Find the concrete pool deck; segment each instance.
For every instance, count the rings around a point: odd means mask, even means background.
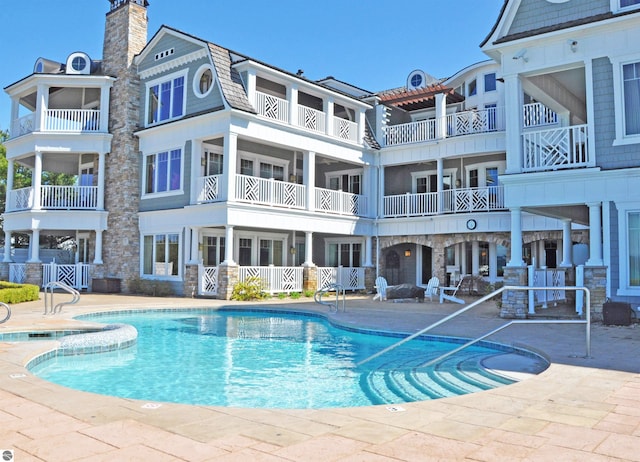
[[[23,367],[36,354],[51,349],[55,342],[47,341],[16,343],[0,342],[0,450],[14,450],[16,461],[249,461],[364,461],[368,462],[450,460],[496,461],[513,460],[640,461],[640,325],[617,327],[593,323],[591,330],[591,356],[586,358],[585,328],[581,325],[514,325],[488,339],[511,345],[522,345],[544,353],[552,363],[546,371],[513,385],[470,395],[394,406],[312,410],[245,409],[182,405],[115,398],[71,390],[33,377]],[[13,317],[0,327],[0,332],[77,328],[80,323],[71,316],[97,311],[144,308],[245,306],[250,304],[212,300],[177,298],[152,298],[117,295],[83,294],[77,305],[64,306],[61,314],[44,316],[44,301],[12,305]],[[330,315],[338,322],[383,330],[414,332],[462,307],[449,303],[398,303],[372,301],[370,297],[347,297],[346,311]],[[469,337],[481,335],[504,323],[494,303],[488,302],[437,329],[433,333]],[[307,300],[263,301],[260,305],[328,313],[328,308]],[[67,300],[67,296],[59,294],[55,301]]]

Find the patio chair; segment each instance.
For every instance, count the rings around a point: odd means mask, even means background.
[[[454,287],[440,287],[440,303],[444,303],[444,300],[448,300],[452,302],[460,304],[464,304],[466,302],[462,299],[458,298],[455,296],[461,285],[465,275],[461,275],[456,286]]]
[[[378,299],[382,301],[386,300],[386,292],[388,284],[387,283],[386,279],[380,276],[376,278],[374,287],[376,288],[377,292],[373,299],[374,300]]]
[[[430,300],[433,301],[432,297],[434,296],[432,295],[437,295],[439,286],[439,280],[438,278],[434,276],[428,282],[427,286],[425,290],[425,297],[429,297]]]

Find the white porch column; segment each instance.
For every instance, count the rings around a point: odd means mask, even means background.
[[[559,266],[562,267],[570,267],[573,265],[572,258],[572,251],[571,228],[571,220],[563,220],[562,241],[562,261]]]
[[[497,244],[493,242],[489,242],[489,282],[493,283],[497,281],[497,271],[498,267],[497,250]]]
[[[444,189],[443,176],[443,159],[439,157],[436,161],[437,181],[437,210],[440,214],[443,210]]]
[[[308,267],[315,266],[313,262],[313,232],[305,232],[305,260],[303,265]]]
[[[192,244],[192,231],[190,227],[186,226],[184,229],[184,244],[183,246],[184,260],[186,264],[190,264],[195,263],[193,258],[192,247],[191,242]]]
[[[5,230],[4,235],[4,257],[3,262],[11,262],[11,232]]]
[[[378,152],[377,156],[378,162],[378,190],[377,194],[379,199],[378,202],[378,206],[377,217],[384,217],[385,211],[385,167],[380,164],[380,155]]]
[[[372,165],[366,164],[363,168],[363,175],[362,188],[359,193],[365,197],[366,205],[365,210],[358,210],[359,213],[365,212],[367,217],[375,217],[377,203],[374,198],[376,197],[375,182],[376,179],[375,174],[375,170]]]
[[[524,102],[522,84],[518,75],[504,75],[504,100],[511,102],[505,106],[505,125],[506,131],[507,161],[505,173],[521,173],[523,164],[522,143],[522,113]]]
[[[19,109],[20,107],[19,102],[19,98],[15,96],[11,98],[11,108],[10,131],[10,137],[15,137],[21,135],[20,128],[17,124],[17,121],[19,117]]]
[[[107,87],[103,86],[100,91],[100,116],[99,131],[107,133],[109,130],[108,126],[109,118],[110,89],[111,86]]]
[[[38,84],[37,88],[36,103],[35,117],[34,126],[34,131],[38,132],[43,129],[45,125],[44,123],[45,115],[48,105],[49,93],[49,87],[43,84]]]
[[[303,154],[304,158],[303,163],[303,183],[306,189],[306,198],[307,210],[311,211],[315,211],[315,183],[316,153],[312,151],[305,151]]]
[[[462,242],[464,243],[461,243],[459,248],[460,260],[460,267],[461,275],[464,274],[468,274],[467,271],[468,266],[467,261],[466,243]]]
[[[106,153],[99,153],[98,162],[98,169],[97,184],[98,188],[97,197],[97,210],[104,210],[105,200],[105,179],[106,167],[105,168],[106,159],[105,161]]]
[[[439,93],[435,95],[435,106],[436,110],[435,114],[436,120],[436,138],[444,138],[447,136],[446,103],[446,93]]]
[[[356,117],[357,119],[357,136],[356,140],[358,144],[362,144],[364,139],[365,134],[366,114],[364,110],[359,110],[359,111]]]
[[[223,264],[231,266],[232,265],[237,265],[233,259],[234,245],[234,230],[233,226],[225,226],[225,259],[223,262]]]
[[[13,209],[13,205],[9,203],[8,199],[10,193],[13,189],[14,179],[14,173],[15,163],[13,159],[8,159],[7,169],[6,190],[6,199],[5,197],[6,202],[5,207],[6,211]]]
[[[335,136],[334,129],[334,99],[330,97],[323,101],[323,109],[325,116],[325,133],[328,135]]]
[[[585,265],[588,266],[601,266],[604,264],[603,259],[602,225],[601,216],[601,203],[591,203],[587,204],[589,208],[589,238],[590,244],[589,248],[590,252],[589,258]]]
[[[522,213],[520,207],[510,209],[511,223],[511,258],[507,265],[510,267],[521,267],[526,265],[522,258],[523,245],[522,244],[522,230],[521,215]]]
[[[103,264],[102,256],[103,240],[103,230],[95,229],[96,236],[95,241],[95,252],[93,264]]]
[[[195,264],[199,263],[202,259],[199,253],[200,243],[199,228],[187,227],[187,232],[190,236],[190,247],[191,245],[190,254],[190,259],[189,263]]]
[[[536,242],[539,268],[543,266],[547,267],[546,254],[545,242],[544,240],[540,240]]]
[[[246,73],[247,99],[253,104],[254,108],[260,112],[260,108],[257,108],[256,99],[256,76],[255,69],[249,68]]]
[[[477,241],[472,241],[471,245],[472,247],[472,274],[475,275],[479,275],[479,242]]]
[[[42,152],[36,150],[35,155],[35,159],[33,172],[32,176],[33,198],[33,210],[41,210],[41,197],[42,165]]]
[[[226,132],[224,136],[223,145],[223,172],[226,179],[226,200],[234,200],[235,198],[236,177],[237,167],[237,133]]]
[[[288,113],[289,124],[297,125],[298,113],[298,87],[296,84],[286,88],[287,93],[286,97],[289,104],[289,115]]]
[[[32,232],[31,237],[29,243],[29,258],[27,262],[31,263],[35,263],[40,262],[39,255],[39,246],[40,230],[35,228]]]
[[[190,191],[190,204],[197,204],[201,197],[200,195],[202,191],[198,189],[203,187],[203,182],[199,180],[201,177],[206,175],[205,168],[202,164],[202,161],[204,157],[204,150],[202,141],[200,140],[192,139],[191,166],[191,175],[189,179],[189,186],[185,185],[185,189],[188,187]]]
[[[373,240],[371,236],[366,236],[365,239],[365,259],[364,266],[367,267],[372,267],[373,263],[372,259],[373,249],[372,244]]]

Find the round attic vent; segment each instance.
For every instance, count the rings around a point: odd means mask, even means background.
[[[414,90],[422,88],[426,85],[426,75],[423,71],[419,70],[413,70],[409,75],[407,79],[407,90]]]

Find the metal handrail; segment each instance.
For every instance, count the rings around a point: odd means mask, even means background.
[[[2,307],[6,308],[7,312],[6,316],[1,320],[0,319],[0,324],[4,323],[4,322],[8,321],[11,316],[11,310],[9,305],[3,302],[0,302],[0,306],[4,306]]]
[[[60,313],[63,305],[69,305],[77,303],[80,299],[80,295],[79,291],[68,285],[62,282],[58,281],[52,281],[45,285],[44,289],[45,293],[45,308],[44,315],[47,315],[47,313],[52,314]],[[56,287],[60,288],[73,295],[72,301],[63,302],[53,305],[53,298],[54,290]],[[48,310],[50,306],[52,307],[50,311]],[[48,302],[50,297],[50,303]]]
[[[328,306],[335,307],[335,312],[337,313],[339,309],[339,295],[342,291],[342,309],[345,313],[345,300],[346,296],[344,287],[340,284],[335,283],[331,283],[316,291],[314,295],[314,301],[319,304]],[[322,296],[331,291],[336,291],[336,299],[335,303],[322,301]]]
[[[586,310],[585,320],[514,320],[494,330],[434,359],[422,365],[426,367],[434,364],[478,342],[511,325],[516,324],[533,323],[540,324],[544,323],[571,324],[586,324],[586,358],[590,357],[591,353],[590,326],[590,292],[588,288],[584,287],[562,287],[558,286],[540,287],[510,286],[504,286],[491,293],[482,297],[469,305],[455,312],[419,331],[407,337],[372,355],[357,363],[356,366],[360,366],[384,354],[450,320],[507,290],[581,290],[585,292]]]

